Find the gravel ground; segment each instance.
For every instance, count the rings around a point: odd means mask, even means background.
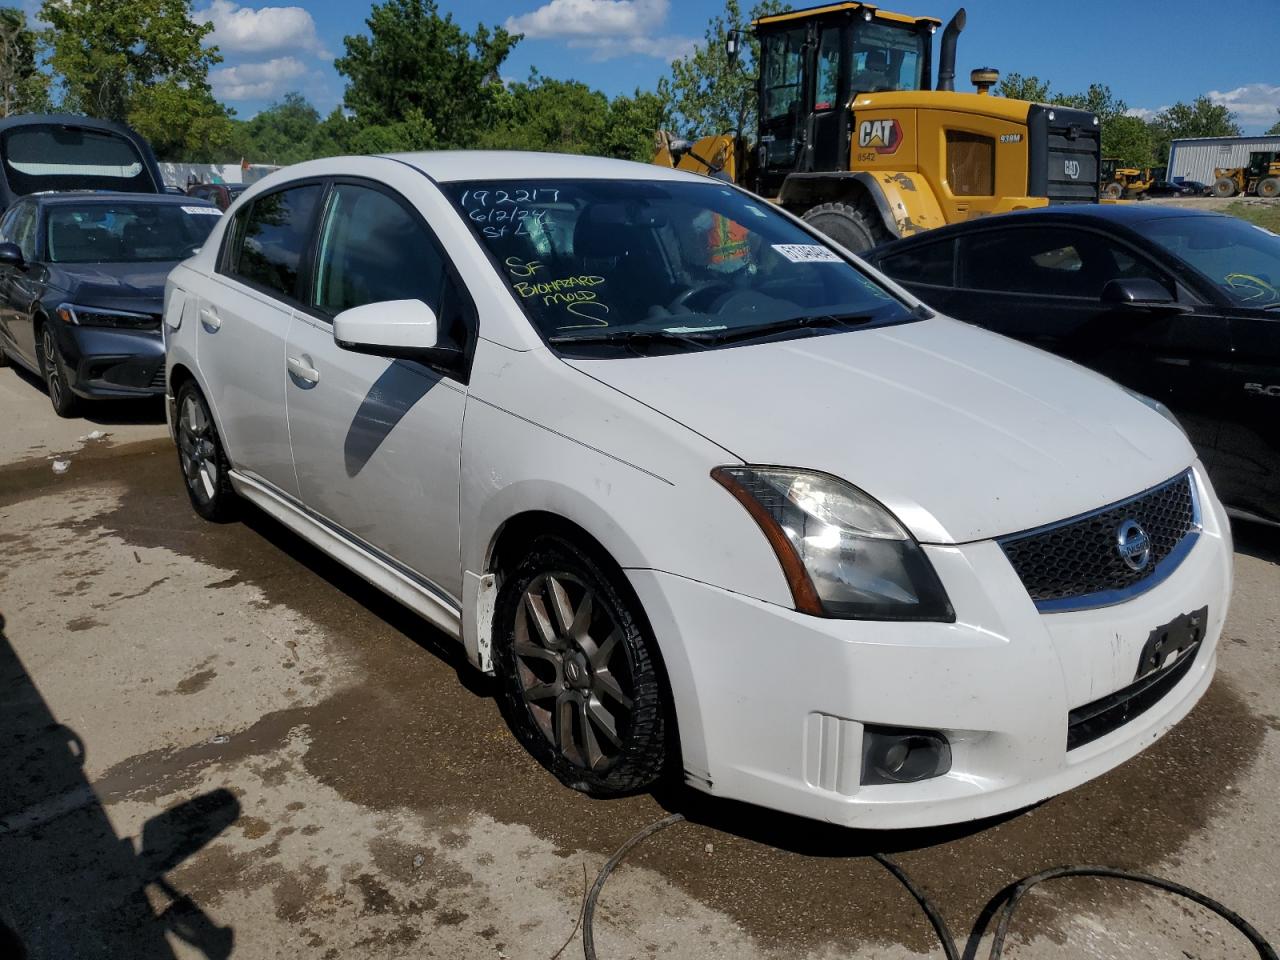
[[[468,669],[452,643],[260,514],[226,527],[201,523],[187,505],[170,445],[156,407],[107,408],[95,421],[59,421],[32,380],[0,369],[0,607],[7,621],[0,648],[0,913],[33,958],[551,958],[575,929],[586,879],[636,829],[675,810],[690,818],[638,848],[609,883],[597,915],[597,942],[603,958],[897,958],[940,955],[905,892],[865,854],[890,850],[935,899],[954,930],[968,936],[991,899],[1019,876],[1067,862],[1102,862],[1164,875],[1222,898],[1280,943],[1280,879],[1274,857],[1279,825],[1280,534],[1246,527],[1237,529],[1236,589],[1214,686],[1188,719],[1149,751],[1103,778],[1015,817],[956,829],[887,834],[845,831],[672,788],[659,795],[597,803],[561,788],[519,749],[501,721],[487,680]],[[1033,896],[1014,928],[1010,957],[1248,957],[1249,949],[1210,914],[1134,887],[1070,880]],[[0,932],[0,958],[17,954]],[[976,932],[971,956],[987,954]],[[581,956],[578,939],[561,956]]]

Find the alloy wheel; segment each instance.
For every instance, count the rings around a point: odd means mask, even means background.
[[[59,365],[57,347],[53,335],[46,325],[42,331],[41,342],[41,349],[46,381],[51,400],[55,408],[61,408],[64,404],[67,387],[63,378]]]
[[[210,418],[193,393],[188,393],[181,407],[178,426],[178,445],[182,467],[188,486],[197,497],[206,502],[212,501],[218,489],[219,474],[217,448],[212,436]]]
[[[554,749],[570,763],[596,773],[609,769],[621,755],[627,736],[633,703],[631,673],[622,641],[624,635],[605,604],[583,581],[562,572],[534,577],[522,595],[516,613],[513,649],[522,696],[532,718]]]

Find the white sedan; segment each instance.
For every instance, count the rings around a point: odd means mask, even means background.
[[[278,171],[242,195],[199,253],[170,274],[164,307],[170,421],[193,508],[209,520],[227,519],[244,500],[266,511],[461,642],[475,667],[497,674],[503,713],[525,748],[566,785],[601,797],[638,791],[669,775],[710,793],[854,827],[907,827],[973,819],[1023,807],[1084,782],[1140,752],[1185,715],[1209,686],[1231,587],[1231,540],[1222,509],[1184,434],[1158,405],[1066,361],[941,316],[795,218],[730,184],[622,161],[530,154],[440,153],[319,160]]]

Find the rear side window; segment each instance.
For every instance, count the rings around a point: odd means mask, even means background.
[[[1106,283],[1113,279],[1142,277],[1158,281],[1173,289],[1166,276],[1120,243],[1091,231],[1054,227],[1037,227],[985,232],[961,238],[959,251],[960,285],[972,289],[1039,295],[1098,299]]]
[[[956,240],[949,240],[944,242],[922,245],[885,258],[878,264],[881,270],[900,283],[952,286],[954,282],[954,265]]]
[[[237,215],[232,231],[226,262],[226,272],[249,284],[291,299],[299,299],[298,282],[303,260],[323,190],[322,184],[306,184],[256,198],[250,206]]]
[[[116,133],[50,124],[15,127],[0,136],[0,154],[4,176],[13,194],[21,195],[54,190],[92,189],[153,193],[161,192],[137,147],[130,140]]]
[[[341,183],[333,189],[321,234],[318,253],[314,305],[329,315],[370,303],[417,298],[438,312],[445,267],[442,256],[422,223],[391,196],[371,188]]]

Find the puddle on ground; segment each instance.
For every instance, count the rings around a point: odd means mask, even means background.
[[[1182,724],[1143,754],[1102,778],[1022,814],[996,823],[927,831],[872,833],[844,830],[674,788],[665,795],[597,802],[561,787],[516,745],[491,698],[491,683],[466,666],[458,645],[263,515],[248,510],[244,524],[214,525],[198,519],[189,507],[170,443],[161,441],[117,447],[112,456],[79,458],[76,470],[55,478],[43,460],[0,470],[0,508],[48,492],[111,482],[125,491],[116,508],[79,525],[87,534],[102,527],[134,546],[162,546],[212,565],[263,590],[265,602],[304,611],[362,665],[365,680],[314,706],[277,711],[232,734],[227,744],[206,743],[136,756],[107,772],[95,785],[103,799],[155,800],[193,784],[207,765],[273,757],[300,726],[307,729],[306,772],[354,802],[376,809],[408,808],[428,812],[436,825],[462,824],[472,811],[526,826],[570,856],[577,848],[609,854],[637,829],[673,809],[695,821],[660,833],[630,855],[706,905],[729,916],[765,945],[813,946],[895,941],[920,952],[936,947],[925,923],[898,884],[863,854],[892,851],[963,934],[995,894],[1016,878],[1064,863],[1104,863],[1142,871],[1167,858],[1232,802],[1228,788],[1242,777],[1261,748],[1267,725],[1222,678]],[[1059,921],[1085,905],[1100,909],[1139,896],[1135,888],[1074,882],[1057,887],[1054,897],[1032,898],[1020,914],[1022,929],[1051,934]]]

